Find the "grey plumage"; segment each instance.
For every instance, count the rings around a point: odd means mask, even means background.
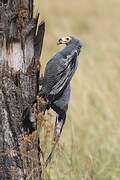
[[[78,59],[77,58],[80,52],[81,44],[80,40],[74,37],[70,36],[71,37],[62,38],[59,40],[59,44],[66,44],[66,47],[55,55],[52,59],[49,60],[46,66],[45,70],[44,79],[41,91],[40,90],[40,95],[45,97],[49,102],[50,107],[55,111],[58,115],[56,119],[57,124],[59,127],[59,122],[63,121],[62,122],[62,125],[61,125],[59,133],[56,135],[60,135],[63,126],[66,118],[66,112],[67,112],[70,95],[70,82],[77,68],[78,63]]]
[[[44,97],[48,100],[50,107],[57,113],[55,125],[54,134],[54,144],[50,153],[45,163],[45,166],[47,166],[49,162],[50,162],[55,148],[58,141],[64,125],[66,118],[66,113],[68,109],[68,107],[70,96],[71,87],[70,86],[70,82],[77,68],[78,64],[78,60],[77,58],[80,52],[80,50],[82,46],[80,40],[74,37],[69,36],[71,37],[67,37],[59,39],[58,43],[61,44],[66,44],[66,47],[55,55],[51,60],[47,63],[45,71],[44,80],[42,88],[40,92],[40,95]]]

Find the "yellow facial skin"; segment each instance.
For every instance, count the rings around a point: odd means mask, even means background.
[[[57,43],[58,45],[62,44],[66,44],[70,42],[71,38],[70,36],[66,36],[68,37],[63,37],[59,39]]]

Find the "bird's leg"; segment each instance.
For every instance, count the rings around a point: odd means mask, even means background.
[[[44,84],[43,83],[44,74],[43,76],[44,73],[43,72],[43,68],[41,62],[39,60],[39,66],[40,78],[40,85]]]

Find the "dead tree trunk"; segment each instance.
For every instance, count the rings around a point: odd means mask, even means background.
[[[0,0],[0,180],[19,180],[30,179],[41,180],[41,165],[38,157],[37,140],[30,136],[25,144],[21,137],[23,133],[22,122],[22,115],[24,110],[31,104],[33,100],[36,96],[38,92],[39,84],[39,60],[41,53],[44,34],[45,26],[44,22],[40,23],[37,29],[37,25],[39,16],[38,14],[36,18],[33,18],[33,0]]]

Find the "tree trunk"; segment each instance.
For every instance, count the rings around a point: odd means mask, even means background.
[[[42,173],[38,149],[38,142],[36,136],[31,135],[27,136],[26,140],[22,138],[23,134],[22,120],[22,116],[24,111],[32,102],[35,98],[38,92],[39,86],[39,61],[41,53],[44,34],[45,28],[45,23],[41,22],[37,27],[39,15],[33,18],[33,0],[0,0],[0,180],[20,180],[29,179],[42,180]]]

